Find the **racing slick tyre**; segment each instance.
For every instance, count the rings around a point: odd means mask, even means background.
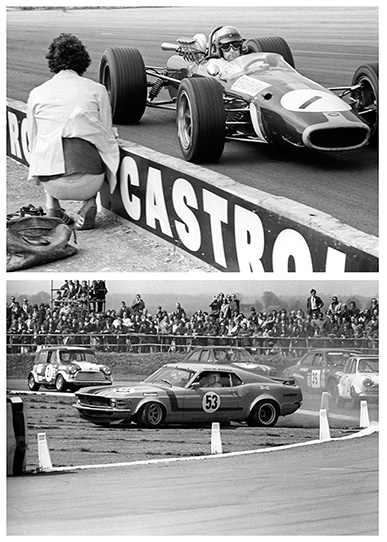
[[[113,123],[118,124],[131,124],[139,122],[143,115],[146,107],[147,91],[147,82],[145,66],[141,53],[137,49],[128,47],[118,47],[105,50],[101,59],[99,67],[99,82],[105,86],[109,95],[113,119]]]
[[[40,385],[37,383],[36,382],[34,377],[32,373],[30,373],[27,380],[28,387],[30,391],[37,391],[40,389]]]
[[[295,68],[295,64],[293,56],[290,48],[287,42],[281,37],[265,37],[261,38],[255,38],[249,39],[244,42],[244,47],[250,52],[264,52],[275,53],[280,54],[289,65]]]
[[[255,404],[250,413],[246,421],[248,426],[255,426],[272,427],[277,423],[279,415],[278,407],[273,401],[269,400],[262,400]]]
[[[378,63],[371,63],[360,66],[355,72],[352,81],[352,86],[361,86],[351,92],[351,97],[354,103],[353,108],[363,121],[365,121],[371,130],[369,145],[376,148],[378,144],[378,105],[379,101],[378,94]]]
[[[221,85],[215,80],[202,77],[183,79],[179,87],[177,98],[177,118],[178,138],[181,151],[185,160],[196,163],[217,161],[221,157],[224,147],[226,134],[225,109],[223,98],[223,91]]]
[[[137,423],[142,426],[148,428],[157,428],[163,423],[165,415],[163,407],[159,403],[155,402],[150,402],[143,406],[139,413],[137,417]]]
[[[56,391],[61,392],[65,392],[67,387],[67,384],[64,378],[61,374],[59,374],[56,379],[55,384]]]

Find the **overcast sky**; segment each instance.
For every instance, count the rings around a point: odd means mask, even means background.
[[[200,279],[192,279],[173,276],[156,280],[152,278],[144,277],[140,279],[122,280],[110,280],[105,277],[96,277],[96,279],[106,279],[107,286],[109,293],[120,293],[124,295],[132,296],[138,293],[144,296],[154,293],[170,293],[175,296],[181,294],[190,294],[194,295],[200,293],[211,295],[221,292],[228,293],[237,292],[248,297],[252,295],[259,297],[264,291],[271,291],[279,296],[287,294],[308,296],[311,288],[315,288],[319,294],[335,294],[341,296],[359,295],[373,297],[378,295],[378,281],[374,280],[293,280],[254,280],[250,279],[238,280],[231,279],[221,273],[220,276],[213,275]],[[24,294],[34,295],[42,291],[50,292],[51,286],[51,280],[9,280],[7,284],[7,296],[11,295]],[[64,279],[53,281],[53,287],[58,288],[63,284]],[[81,280],[85,277],[73,277]]]

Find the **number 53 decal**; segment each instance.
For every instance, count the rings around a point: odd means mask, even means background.
[[[221,400],[219,396],[216,393],[212,392],[208,392],[203,396],[202,403],[202,407],[204,411],[209,413],[214,412],[220,407]]]

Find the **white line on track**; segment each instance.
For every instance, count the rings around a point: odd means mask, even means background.
[[[325,443],[332,441],[338,441],[366,436],[379,431],[379,423],[373,423],[367,428],[363,429],[356,433],[338,438],[332,438],[328,440],[315,440],[306,442],[255,450],[207,455],[173,458],[157,459],[141,461],[91,465],[87,465],[67,467],[59,467],[45,470],[40,472],[50,473],[101,468],[118,467],[142,465],[169,463],[183,461],[187,461],[224,458],[243,455],[249,455],[261,453],[265,453],[299,447]]]

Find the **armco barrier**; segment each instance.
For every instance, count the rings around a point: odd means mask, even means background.
[[[341,273],[354,272],[378,272],[378,239],[346,225],[329,215],[285,198],[273,196],[256,189],[237,183],[228,177],[127,141],[120,140],[121,158],[117,190],[111,195],[106,184],[100,193],[103,207],[222,271],[236,272],[271,273],[300,272],[304,273],[321,272],[336,276]],[[7,155],[28,165],[29,151],[25,118],[27,106],[23,103],[7,100]]]

